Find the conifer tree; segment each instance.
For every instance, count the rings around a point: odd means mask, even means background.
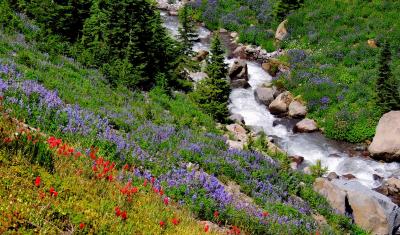
[[[182,44],[182,52],[186,55],[191,55],[192,53],[192,48],[195,41],[197,40],[198,36],[197,31],[196,33],[196,28],[192,19],[189,15],[188,8],[185,4],[180,13],[179,17],[181,24],[181,25],[178,30],[179,32],[179,39]]]
[[[378,101],[380,104],[381,109],[382,107],[383,112],[387,112],[391,110],[396,110],[400,109],[400,96],[399,87],[400,89],[399,81],[393,75],[390,68],[391,56],[390,46],[388,42],[384,42],[383,48],[381,52],[380,59],[379,76],[377,82],[377,87]]]
[[[211,57],[207,69],[208,77],[198,83],[196,89],[193,93],[193,98],[203,110],[213,116],[217,120],[223,122],[226,120],[228,113],[228,102],[230,90],[229,84],[226,78],[227,74],[227,66],[224,61],[224,51],[222,47],[220,39],[218,35],[213,37],[211,48]]]

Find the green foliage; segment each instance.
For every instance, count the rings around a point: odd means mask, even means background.
[[[312,176],[316,177],[320,177],[324,175],[326,172],[327,174],[328,169],[327,167],[323,167],[320,159],[317,160],[315,165],[310,166],[310,169]]]
[[[390,64],[391,60],[391,56],[390,45],[386,42],[385,42],[382,50],[379,62],[380,63],[379,70],[379,76],[377,81],[377,85],[376,89],[377,89],[378,102],[384,113],[385,113],[391,110],[396,110],[400,109],[400,94],[399,90],[400,86],[398,79],[394,77],[391,71]]]
[[[182,50],[183,54],[187,55],[191,55],[193,53],[192,50],[193,45],[196,40],[197,40],[198,36],[195,25],[193,20],[190,16],[188,12],[188,8],[186,4],[180,11],[179,17],[181,25],[178,30],[179,30],[179,39],[182,45]]]
[[[207,113],[213,116],[217,121],[225,122],[228,115],[228,111],[227,107],[228,103],[230,88],[229,84],[226,78],[227,71],[227,67],[224,61],[224,51],[222,48],[221,42],[218,35],[213,38],[211,48],[211,57],[207,67],[207,72],[209,77],[204,79],[198,83],[196,89],[192,94],[192,98],[198,103],[199,107]]]

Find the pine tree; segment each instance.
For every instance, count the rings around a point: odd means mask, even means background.
[[[229,84],[226,78],[227,72],[227,66],[224,61],[224,51],[222,47],[220,39],[217,34],[212,40],[211,51],[211,57],[207,69],[208,77],[198,83],[196,89],[193,93],[192,96],[194,99],[203,110],[213,116],[217,120],[223,122],[225,121],[228,114],[228,102],[230,90]]]
[[[389,43],[385,42],[383,48],[381,52],[380,59],[379,76],[377,82],[377,86],[378,102],[383,112],[387,112],[391,110],[396,110],[400,109],[400,96],[399,87],[400,89],[399,81],[393,75],[390,68],[391,56],[390,46]]]
[[[125,85],[134,88],[142,88],[147,89],[152,87],[155,83],[155,77],[158,72],[168,70],[171,62],[175,55],[170,54],[168,48],[171,43],[170,39],[167,35],[166,29],[162,26],[161,18],[154,5],[146,0],[97,0],[94,4],[91,10],[91,17],[85,22],[82,40],[82,44],[85,49],[84,54],[85,59],[102,68],[104,72],[108,75],[108,79],[113,83],[121,82]],[[121,69],[125,71],[122,80],[119,74]]]
[[[188,7],[185,5],[182,9],[180,13],[179,17],[181,24],[181,25],[178,30],[179,32],[179,39],[182,44],[182,50],[183,54],[187,55],[191,55],[192,53],[192,48],[195,41],[197,40],[198,36],[197,31],[196,33],[196,28],[193,21],[189,15],[188,11]]]

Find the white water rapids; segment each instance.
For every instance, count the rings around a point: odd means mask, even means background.
[[[290,155],[302,156],[305,160],[305,165],[315,164],[319,158],[324,166],[328,167],[328,171],[337,173],[339,175],[351,174],[355,176],[356,180],[370,188],[378,187],[382,182],[374,179],[374,174],[384,178],[387,178],[393,175],[400,175],[400,163],[383,163],[357,156],[351,157],[345,152],[338,142],[329,140],[319,133],[293,133],[291,125],[274,124],[274,122],[284,122],[288,120],[275,117],[270,113],[266,106],[259,104],[255,99],[254,90],[258,87],[272,79],[270,75],[264,71],[258,63],[247,61],[250,88],[246,89],[239,88],[233,89],[230,95],[230,100],[229,109],[232,114],[239,114],[243,116],[246,124],[255,130],[263,130],[268,136],[272,136],[279,147],[286,151]],[[164,22],[164,26],[170,31],[173,36],[177,36],[179,23],[177,17],[169,16],[164,12],[161,13]],[[205,39],[209,38],[210,31],[203,27],[199,27],[199,37],[202,40],[194,45],[193,50],[198,51],[201,49],[209,50],[209,42]],[[235,59],[227,59],[228,64],[232,64]]]

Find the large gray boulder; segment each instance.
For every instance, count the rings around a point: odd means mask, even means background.
[[[295,124],[294,130],[295,132],[306,133],[314,132],[318,130],[318,128],[317,124],[314,120],[306,118],[301,121]]]
[[[290,104],[293,100],[293,97],[291,93],[287,91],[286,91],[278,95],[274,101],[273,100],[269,106],[269,109],[272,114],[279,114],[286,113]]]
[[[248,79],[248,70],[246,62],[242,60],[235,60],[228,72],[228,75],[230,79],[231,87],[234,88],[245,88],[249,87]]]
[[[267,106],[271,105],[270,104],[274,99],[274,95],[276,91],[277,90],[272,87],[259,87],[255,89],[254,93],[256,101]]]
[[[291,102],[288,109],[289,109],[289,113],[288,113],[290,117],[296,118],[300,118],[305,117],[307,113],[307,109],[305,105],[299,101],[295,100],[292,102]]]
[[[356,181],[351,181],[334,179],[331,181],[325,178],[317,178],[314,184],[314,190],[318,192],[328,199],[329,204],[339,212],[343,214],[348,213],[354,218],[354,222],[362,228],[374,234],[380,235],[395,234],[400,225],[400,208],[387,197],[368,188]]]
[[[234,140],[241,142],[246,143],[248,139],[247,132],[241,125],[234,123],[236,124],[231,124],[226,126],[226,128],[228,131],[233,136]]]
[[[289,21],[285,20],[279,24],[275,34],[275,39],[282,41],[283,40],[288,36],[288,32],[286,28],[286,23]]]
[[[387,161],[400,161],[400,111],[392,111],[383,115],[379,121],[376,131],[376,133],[371,144],[368,149],[374,159],[382,160]]]

